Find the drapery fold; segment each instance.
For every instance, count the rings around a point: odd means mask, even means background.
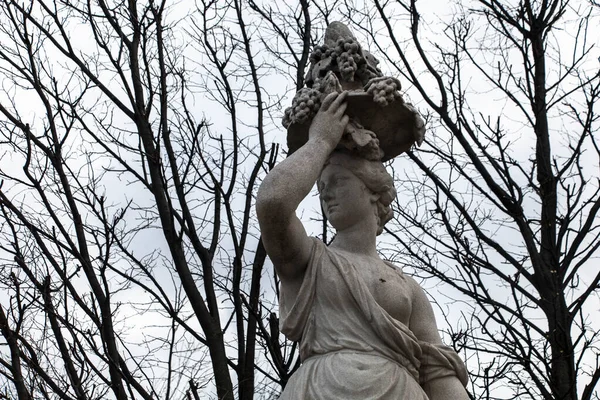
[[[421,386],[428,381],[448,376],[456,376],[465,384],[467,377],[464,365],[456,353],[446,346],[419,341],[406,325],[393,318],[378,304],[359,274],[351,260],[329,249],[318,239],[312,238],[313,244],[310,258],[302,283],[299,287],[282,287],[280,295],[280,330],[291,340],[300,342],[301,367],[290,379],[280,399],[395,399],[428,400]],[[394,268],[401,283],[410,291],[404,275],[398,268]]]

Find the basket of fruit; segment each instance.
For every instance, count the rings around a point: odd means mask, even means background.
[[[410,149],[413,144],[422,142],[424,133],[424,124],[418,112],[409,104],[404,101],[400,93],[400,82],[395,78],[383,76],[377,65],[378,61],[368,52],[362,49],[345,25],[333,22],[328,28],[325,37],[325,44],[316,48],[311,55],[311,64],[306,79],[306,86],[298,91],[292,101],[292,105],[285,110],[282,123],[287,129],[288,154],[292,153],[306,143],[311,121],[318,111],[322,101],[330,92],[348,90],[346,114],[350,117],[350,122],[339,146],[356,152],[369,159],[389,160]]]

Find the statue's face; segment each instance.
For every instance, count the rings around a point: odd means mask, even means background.
[[[334,228],[339,231],[350,227],[367,218],[377,219],[375,213],[377,196],[371,192],[359,178],[350,171],[345,168],[338,165],[330,164],[323,169],[318,183],[321,201],[324,212],[326,216]]]

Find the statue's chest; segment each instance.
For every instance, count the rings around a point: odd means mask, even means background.
[[[347,280],[358,280],[357,284],[366,287],[376,303],[386,311],[393,318],[408,326],[412,310],[411,290],[406,280],[400,271],[378,259],[356,256],[350,257],[346,255],[343,262],[346,266],[341,269],[335,268],[325,268],[319,280],[319,295],[333,312],[342,312],[347,307],[356,306],[356,301],[362,301],[357,294],[352,292],[357,290],[350,287],[354,284],[343,283]],[[351,275],[352,277],[342,275]]]
[[[339,266],[327,265],[320,269],[316,291],[317,301],[321,307],[327,308],[330,312],[343,314],[348,312],[348,307],[353,307],[357,312],[360,308],[357,302],[368,301],[360,293],[360,287],[366,288],[377,304],[381,307],[392,317],[408,326],[412,310],[412,300],[411,289],[406,279],[400,271],[378,259],[347,254],[343,254],[336,262]]]
[[[367,287],[377,303],[389,314],[395,319],[403,323],[408,326],[412,309],[412,305],[410,292],[410,288],[403,277],[391,267],[382,262],[376,264],[359,262],[356,263],[356,268],[359,276]]]

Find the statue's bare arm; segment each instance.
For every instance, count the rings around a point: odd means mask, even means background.
[[[344,114],[346,107],[346,91],[341,94],[332,93],[325,98],[320,109],[311,124],[307,143],[279,164],[266,176],[259,189],[256,202],[257,215],[265,248],[274,265],[279,276],[284,281],[293,281],[302,277],[310,257],[311,243],[302,224],[295,214],[298,205],[308,194],[316,181],[327,158],[337,145],[348,123],[348,117]]]
[[[420,341],[428,342],[434,344],[440,344],[442,343],[437,326],[434,313],[431,304],[420,285],[410,277],[412,289],[412,312],[409,324],[410,329]],[[432,380],[426,383],[423,388],[430,400],[445,400],[449,399],[458,400],[468,400],[469,397],[463,385],[456,376],[450,376]]]

